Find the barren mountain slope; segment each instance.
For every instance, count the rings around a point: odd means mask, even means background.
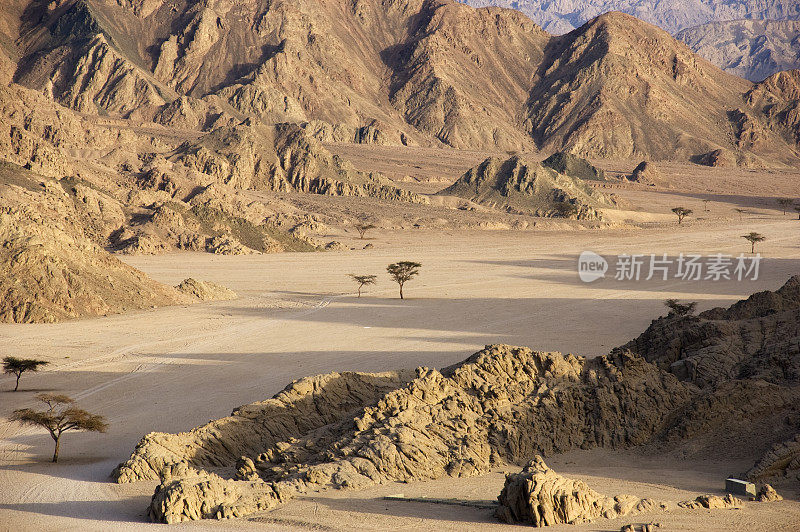
[[[0,184],[0,262],[4,273],[0,281],[0,322],[51,322],[69,318],[100,315],[150,307],[192,302],[192,298],[170,287],[159,284],[113,257],[86,237],[79,223],[72,200],[59,183],[46,179],[39,190],[34,189],[33,181],[21,181],[30,188],[12,184]]]
[[[793,0],[558,0],[461,0],[466,4],[477,6],[492,5],[519,9],[546,30],[552,33],[566,33],[595,17],[608,11],[621,11],[656,25],[671,33],[711,21],[721,21],[747,18],[760,20],[800,19],[800,6]]]
[[[758,84],[745,95],[748,104],[761,112],[766,119],[769,126],[779,133],[785,135],[788,141],[800,145],[800,70],[792,70],[774,74]]]
[[[738,20],[725,22],[714,22],[686,29],[677,34],[676,38],[687,44],[696,53],[729,73],[758,82],[775,73],[800,67],[800,21],[783,20],[779,21]]]
[[[569,34],[551,41],[529,101],[529,126],[535,140],[547,151],[564,149],[595,157],[653,158],[658,159],[687,158],[720,148],[734,152],[741,165],[758,164],[757,157],[775,145],[785,148],[784,160],[796,159],[796,153],[777,137],[766,135],[758,140],[764,145],[739,143],[729,112],[745,107],[741,95],[751,87],[748,81],[724,73],[696,55],[664,31],[623,13],[607,13]],[[742,108],[742,113],[758,124],[760,119],[751,111]]]

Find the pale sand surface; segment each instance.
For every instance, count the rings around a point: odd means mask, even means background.
[[[228,414],[236,406],[270,397],[292,380],[307,375],[346,370],[372,371],[421,366],[442,367],[462,360],[486,344],[499,342],[598,356],[636,336],[662,311],[664,298],[699,300],[701,309],[728,303],[759,290],[776,289],[800,269],[800,221],[772,214],[747,218],[649,229],[557,232],[376,231],[370,241],[375,249],[342,252],[231,257],[191,254],[124,258],[157,280],[173,284],[189,276],[226,285],[240,294],[238,301],[162,309],[54,325],[0,325],[0,340],[6,354],[38,356],[54,361],[47,371],[23,377],[21,393],[0,392],[0,417],[29,404],[35,391],[53,390],[73,395],[85,409],[104,414],[112,425],[108,434],[67,434],[62,447],[63,464],[50,465],[51,441],[43,432],[0,422],[0,530],[90,530],[163,528],[145,523],[145,512],[154,484],[115,485],[107,477],[113,467],[129,455],[137,441],[148,431],[180,431]],[[252,520],[187,523],[176,528],[231,528],[444,529],[500,528],[487,510],[381,500],[382,495],[398,493],[492,501],[502,488],[503,476],[497,472],[479,478],[387,485],[358,492],[334,492],[305,497]],[[726,461],[724,453],[708,462],[641,456],[635,452],[590,451],[549,458],[549,465],[567,476],[584,479],[605,494],[629,493],[672,501],[719,492],[726,474],[748,468],[752,460]],[[769,236],[759,250],[766,258],[757,282],[685,283],[677,280],[623,283],[609,279],[586,285],[577,280],[576,256],[586,248],[602,253],[739,253],[748,249],[740,235],[753,230]],[[661,522],[667,530],[791,530],[800,519],[797,493],[786,493],[796,499],[774,504],[748,504],[744,510],[676,511],[565,529],[574,530],[618,530],[625,522]],[[384,270],[387,263],[406,259],[423,262],[422,275],[406,286],[407,300],[400,302]],[[345,273],[378,273],[379,283],[358,300]],[[350,245],[364,244],[343,233],[334,237]],[[0,378],[3,391],[14,387],[11,378]]]

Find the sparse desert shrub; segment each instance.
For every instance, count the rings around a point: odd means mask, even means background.
[[[670,210],[676,214],[678,221],[678,225],[681,225],[684,218],[692,214],[693,210],[682,207],[676,207]]]
[[[43,427],[49,432],[55,443],[55,447],[52,462],[58,462],[61,437],[66,431],[89,431],[105,433],[108,427],[103,416],[92,414],[75,406],[75,401],[67,395],[43,393],[37,394],[36,398],[48,407],[44,410],[38,411],[31,409],[20,409],[13,412],[11,420],[31,425]]]
[[[387,267],[387,271],[395,282],[399,283],[400,293],[400,298],[404,300],[403,288],[405,283],[417,275],[422,265],[420,263],[409,261],[402,261],[397,263],[391,264]]]
[[[23,373],[27,371],[36,372],[42,366],[49,364],[48,361],[33,359],[23,359],[11,356],[8,356],[3,358],[3,372],[7,374],[11,374],[16,376],[16,383],[14,391],[18,390],[20,378]]]
[[[360,223],[355,225],[355,229],[356,229],[360,236],[360,239],[364,239],[367,232],[368,231],[377,227],[373,224],[370,224]]]
[[[746,235],[741,235],[744,239],[751,243],[751,253],[754,253],[754,248],[756,243],[766,241],[766,237],[756,232],[751,232]]]
[[[788,209],[788,208],[792,206],[794,202],[795,201],[791,198],[778,198],[777,201],[778,205],[782,208],[783,214],[785,216]]]
[[[680,317],[694,314],[697,306],[697,302],[680,303],[677,299],[667,299],[664,303],[670,310],[668,315],[673,316]]]
[[[368,285],[372,285],[376,283],[377,279],[377,275],[363,275],[349,274],[349,277],[358,284],[358,298],[362,297],[361,296],[361,291],[364,286]]]

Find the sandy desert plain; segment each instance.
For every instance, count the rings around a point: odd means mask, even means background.
[[[594,229],[578,222],[544,220],[521,231],[507,228],[515,220],[535,220],[486,210],[466,211],[446,208],[447,198],[435,198],[433,205],[399,205],[366,198],[292,196],[321,210],[356,210],[378,215],[439,220],[422,228],[371,231],[364,242],[351,230],[324,236],[353,248],[346,251],[230,256],[186,252],[122,258],[156,280],[173,285],[190,275],[222,284],[238,293],[238,300],[156,309],[55,324],[1,324],[0,341],[8,353],[45,358],[52,364],[36,374],[24,375],[22,391],[12,394],[13,378],[0,378],[0,417],[29,404],[34,393],[53,390],[73,396],[85,409],[105,415],[111,427],[107,434],[75,433],[65,436],[61,463],[50,464],[51,441],[46,432],[0,422],[0,530],[156,530],[166,526],[148,523],[146,512],[156,481],[117,485],[108,476],[113,468],[128,457],[141,436],[152,431],[179,432],[229,414],[234,407],[271,397],[295,379],[335,371],[381,371],[422,366],[440,368],[459,362],[488,344],[503,343],[595,357],[638,336],[657,317],[665,314],[664,299],[698,301],[700,310],[727,305],[760,290],[776,290],[800,269],[800,222],[795,214],[781,214],[774,197],[799,195],[800,172],[705,168],[690,164],[663,163],[662,172],[672,177],[669,189],[613,181],[600,184],[624,202],[625,210],[610,213],[614,221]],[[504,473],[520,470],[512,465],[475,477],[383,484],[360,490],[334,490],[303,494],[273,510],[234,520],[205,520],[170,525],[175,529],[421,530],[512,529],[493,518],[491,509],[382,499],[387,495],[455,498],[489,505],[503,488]],[[546,457],[549,466],[567,477],[581,479],[602,494],[629,493],[672,503],[705,494],[723,494],[725,476],[748,469],[764,450],[747,453],[748,441],[686,456],[684,451],[628,449],[575,451]],[[758,281],[617,281],[610,277],[586,285],[577,276],[577,256],[586,249],[608,256],[620,254],[741,253],[750,251],[741,234],[757,230],[768,238],[757,249],[764,257]],[[661,530],[796,530],[800,519],[797,485],[780,489],[785,501],[745,504],[742,509],[656,511],[583,525],[553,525],[552,530],[617,530],[627,524],[660,522]],[[330,145],[329,150],[349,157],[359,169],[379,170],[405,188],[431,194],[483,158],[486,154],[434,149]],[[388,263],[406,259],[422,262],[421,274],[407,285],[404,302],[384,271]],[[375,273],[380,280],[358,300],[346,273]],[[627,161],[598,161],[612,176],[636,165]],[[695,211],[680,227],[669,209],[679,204]],[[483,221],[486,229],[453,229],[465,219]]]

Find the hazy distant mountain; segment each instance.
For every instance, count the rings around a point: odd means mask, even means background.
[[[684,28],[692,27],[712,21],[743,19],[771,20],[800,19],[800,3],[796,0],[459,0],[476,7],[497,6],[518,9],[549,32],[558,34],[568,32],[600,14],[610,11],[621,11],[658,26],[673,34]]]
[[[683,30],[675,36],[684,42],[697,53],[714,64],[733,74],[755,81],[760,81],[771,75],[780,71],[800,68],[800,21],[768,21],[739,20],[726,22],[714,22]]]

